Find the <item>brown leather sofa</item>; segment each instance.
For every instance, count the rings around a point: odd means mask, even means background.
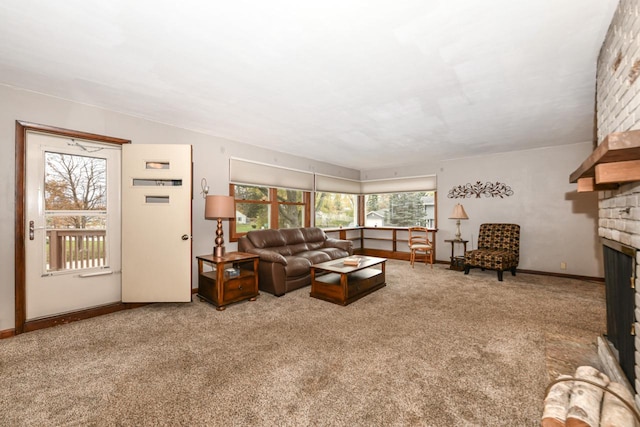
[[[249,232],[238,240],[238,250],[259,255],[259,289],[280,296],[288,292],[311,284],[310,266],[319,263],[348,256],[353,254],[353,246],[351,241],[329,238],[322,229],[313,227],[307,228],[255,230]]]

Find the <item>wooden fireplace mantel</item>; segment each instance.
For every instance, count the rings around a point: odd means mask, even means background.
[[[578,192],[598,191],[618,188],[621,183],[640,181],[640,129],[623,132],[617,132],[607,135],[604,140],[593,152],[570,176],[570,183],[578,183]]]

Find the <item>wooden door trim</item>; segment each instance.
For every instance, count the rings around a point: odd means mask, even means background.
[[[25,215],[26,179],[26,140],[28,131],[35,131],[43,133],[119,145],[131,143],[130,140],[95,134],[17,120],[15,131],[15,179],[16,183],[15,192],[15,264],[14,268],[15,280],[15,334],[25,333],[26,313],[26,274],[25,227],[26,219]]]

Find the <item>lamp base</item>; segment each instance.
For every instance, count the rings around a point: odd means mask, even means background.
[[[456,222],[456,229],[455,240],[458,241],[462,240],[461,237],[460,222],[459,218]]]
[[[223,257],[225,253],[224,241],[222,225],[222,219],[218,217],[217,222],[216,237],[215,241],[214,252],[214,257]]]
[[[223,257],[225,254],[225,247],[223,246],[215,246],[213,250],[213,255],[218,258]]]

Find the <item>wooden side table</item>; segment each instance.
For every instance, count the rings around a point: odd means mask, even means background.
[[[203,300],[215,305],[217,310],[221,311],[225,309],[228,304],[245,300],[255,301],[259,294],[258,287],[258,269],[259,255],[239,252],[230,252],[221,257],[216,257],[212,254],[197,256],[198,264],[198,297]]]
[[[468,240],[460,240],[452,239],[450,240],[445,240],[445,242],[451,243],[451,249],[450,268],[451,270],[462,271],[464,270],[464,255],[466,251]],[[455,256],[455,244],[463,244],[463,256]]]

